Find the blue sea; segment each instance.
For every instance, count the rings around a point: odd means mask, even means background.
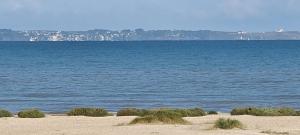
[[[300,41],[141,41],[139,42],[0,42],[0,107],[14,112],[28,108],[38,108],[51,113],[63,112],[75,107],[102,107],[112,111],[127,107],[148,108],[170,107],[183,108],[201,107],[207,110],[214,110],[227,112],[236,107],[254,106],[263,107],[287,107],[300,108]]]

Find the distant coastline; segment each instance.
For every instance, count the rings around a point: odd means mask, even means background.
[[[203,30],[194,31],[186,30],[145,30],[141,29],[129,30],[119,30],[121,31],[99,29],[84,31],[62,31],[40,30],[32,30],[20,31],[8,29],[0,29],[0,41],[182,41],[205,40],[300,40],[300,31],[285,31],[281,29],[276,31],[268,32],[246,32],[242,31],[232,32],[219,31]]]

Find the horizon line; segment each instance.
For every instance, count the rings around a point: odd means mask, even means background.
[[[0,30],[4,30],[19,31],[45,31],[62,32],[79,32],[88,31],[99,30],[112,31],[116,31],[120,32],[126,30],[134,31],[138,30],[149,31],[205,31],[222,32],[239,32],[256,33],[274,32],[300,32],[300,30],[286,30],[282,29],[282,28],[271,31],[247,31],[243,30],[233,31],[219,30],[201,29],[196,30],[184,29],[146,29],[142,28],[126,29],[118,29],[120,30],[112,29],[98,28],[82,30],[62,30],[56,29],[58,30],[48,29],[33,29],[21,30],[9,28],[0,28]]]

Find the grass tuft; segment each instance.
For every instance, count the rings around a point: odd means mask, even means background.
[[[110,116],[112,115],[108,113],[105,109],[99,108],[75,108],[71,110],[66,114],[69,116],[82,116],[97,117],[101,117]]]
[[[253,108],[249,107],[251,108],[236,108],[231,111],[231,115],[245,115],[262,116],[296,116],[297,114],[297,113],[294,109],[290,108]]]
[[[300,116],[300,111],[296,111],[296,115],[294,116]]]
[[[117,116],[145,116],[150,114],[153,112],[150,110],[143,109],[129,108],[124,108],[126,109],[122,109],[117,112]]]
[[[130,122],[130,124],[151,124],[155,123],[172,124],[188,124],[188,122],[187,121],[183,119],[181,114],[173,111],[165,110],[160,110],[156,111],[153,111],[151,115],[145,115],[147,116],[137,118]]]
[[[23,118],[41,118],[45,117],[45,114],[42,112],[36,109],[32,109],[28,110],[25,110],[18,113],[18,117]]]
[[[126,108],[128,109],[123,109],[119,111],[118,110],[117,116],[141,116],[141,117],[150,115],[154,114],[158,111],[160,111],[171,112],[176,113],[182,117],[192,117],[205,116],[206,114],[207,113],[203,110],[199,108],[187,109],[173,109],[165,108],[150,110],[142,109],[130,108]]]
[[[206,114],[211,115],[217,115],[219,113],[216,111],[210,111]]]
[[[6,110],[0,109],[0,118],[5,117],[12,117],[13,116],[12,113]]]
[[[182,116],[180,117],[194,117],[205,116],[206,114],[206,112],[202,109],[198,108],[194,108],[192,109],[176,109],[172,110],[172,109],[169,111],[173,111],[178,113]]]
[[[240,121],[236,120],[221,118],[219,119],[218,119],[215,123],[214,127],[217,128],[222,129],[226,129],[241,128],[239,129],[243,128],[243,125]]]

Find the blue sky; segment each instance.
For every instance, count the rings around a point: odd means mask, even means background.
[[[245,31],[272,31],[278,28],[282,27],[288,30],[300,30],[300,0],[0,0],[0,28],[8,28],[20,30],[46,29],[57,30],[73,30],[102,29],[111,29],[115,30],[140,28],[149,29],[175,29],[198,30],[207,29],[211,30],[232,31],[244,30]]]

